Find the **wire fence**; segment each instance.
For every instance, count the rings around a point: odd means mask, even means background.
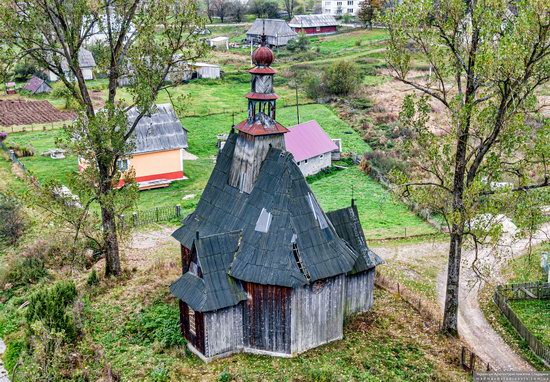
[[[443,318],[440,310],[437,306],[430,302],[425,301],[423,297],[407,288],[401,284],[387,277],[376,271],[375,284],[379,287],[389,292],[397,294],[401,299],[407,303],[423,317],[434,325],[440,326]],[[486,362],[478,355],[466,346],[461,344],[460,347],[460,357],[461,367],[465,370],[471,373],[478,372],[489,371],[493,370],[488,362]]]
[[[151,224],[172,221],[180,221],[183,217],[181,207],[179,204],[174,206],[155,207],[157,208],[141,211],[135,211],[130,214],[123,214],[119,216],[119,224],[123,227],[136,227]]]
[[[514,300],[525,300],[550,299],[550,283],[538,282],[532,282],[533,283],[511,284],[497,286],[493,299],[495,303],[507,319],[517,332],[526,342],[531,350],[535,354],[544,362],[547,367],[550,367],[550,347],[546,345],[533,334],[525,325],[517,315],[507,301]]]

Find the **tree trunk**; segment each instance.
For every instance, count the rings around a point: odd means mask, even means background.
[[[461,254],[463,235],[463,228],[453,224],[450,242],[446,291],[444,313],[442,329],[445,333],[455,336],[458,334],[458,325],[457,327],[458,317],[459,287],[460,274]]]
[[[115,214],[112,207],[108,206],[101,206],[102,218],[102,222],[104,241],[104,248],[106,264],[105,272],[106,276],[119,276],[121,273],[121,266],[120,261],[118,240],[116,228]]]

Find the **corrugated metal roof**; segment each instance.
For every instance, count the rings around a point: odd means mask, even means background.
[[[261,19],[257,18],[254,22],[250,29],[245,33],[248,35],[260,36],[265,32],[265,36],[276,37],[292,37],[297,36],[296,32],[290,28],[286,21],[278,19]]]
[[[170,289],[173,295],[185,302],[193,309],[200,312],[212,311],[235,305],[247,298],[246,294],[239,281],[230,277],[227,273],[239,244],[239,240],[241,233],[237,231],[199,238],[194,241],[193,252],[196,256],[202,274],[202,278],[188,271],[171,285]]]
[[[325,14],[319,14],[317,15],[296,15],[289,21],[289,26],[293,28],[300,28],[330,26],[335,26],[339,24],[334,16]]]
[[[353,203],[352,206],[329,212],[327,214],[339,236],[347,242],[356,252],[360,254],[354,266],[354,272],[360,272],[374,267],[383,263],[382,259],[372,251],[368,247],[366,240],[359,218],[357,208]]]
[[[91,52],[84,48],[80,48],[78,55],[78,60],[80,68],[92,68],[96,66],[96,63],[93,56]],[[61,61],[61,67],[64,72],[67,72],[69,69],[67,62],[65,58],[64,57]]]
[[[340,238],[316,202],[312,204],[311,199],[313,195],[310,188],[290,153],[270,147],[251,194],[240,193],[238,189],[229,185],[228,180],[237,134],[231,133],[223,149],[217,159],[216,165],[195,211],[185,219],[182,226],[172,235],[185,246],[191,248],[196,231],[203,235],[242,230],[241,243],[232,263],[229,274],[237,279],[267,285],[277,285],[291,287],[297,287],[317,280],[351,272],[359,255],[344,240]],[[271,214],[271,221],[267,232],[256,231],[256,224],[263,209]]]
[[[32,76],[32,77],[26,84],[23,89],[32,92],[33,94],[39,90],[42,85],[43,85],[51,90],[51,88],[46,82],[46,81],[38,77],[34,76]]]
[[[291,126],[288,133],[284,135],[286,149],[293,154],[294,158],[297,162],[315,157],[322,154],[329,153],[339,148],[336,145],[315,120],[312,120],[292,127]]]
[[[158,104],[155,113],[148,116],[144,116],[139,122],[135,129],[133,138],[135,143],[135,147],[132,153],[135,154],[150,152],[172,150],[188,147],[187,140],[187,132],[177,117],[171,104]],[[130,127],[138,115],[138,111],[135,107],[128,111],[128,123]]]

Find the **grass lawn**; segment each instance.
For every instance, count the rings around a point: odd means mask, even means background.
[[[311,187],[324,210],[328,211],[350,206],[352,194],[356,201],[362,224],[368,239],[372,239],[432,233],[437,232],[434,228],[410,211],[406,206],[392,198],[391,194],[378,183],[367,176],[354,166],[347,169],[336,172],[310,183]]]
[[[326,211],[350,206],[353,191],[368,238],[381,238],[429,233],[436,232],[432,227],[407,209],[403,204],[393,199],[388,191],[356,168],[351,168],[311,181],[311,186],[322,206]],[[195,161],[185,161],[184,168],[188,180],[174,182],[166,188],[141,192],[138,209],[143,211],[157,207],[181,205],[183,214],[187,214],[194,210],[212,170],[217,151],[216,144],[216,134],[227,133],[232,123],[232,116],[227,114],[202,117],[190,117],[182,119],[184,125],[189,131],[189,151],[200,157]],[[54,179],[66,183],[71,172],[77,171],[77,158],[69,154],[65,159],[57,160],[40,156],[41,152],[55,147],[55,140],[63,134],[61,130],[10,133],[8,142],[35,147],[35,156],[20,159],[42,182]],[[331,109],[323,105],[305,105],[300,107],[301,121],[316,119],[332,138],[342,138],[344,152],[354,152],[361,153],[371,149],[357,133],[335,115]],[[278,119],[284,126],[290,126],[296,123],[296,108],[283,108],[278,110]],[[235,116],[237,123],[245,114]]]
[[[531,332],[534,335],[547,346],[550,346],[550,299],[544,300],[514,300],[509,302],[509,304],[523,323]]]

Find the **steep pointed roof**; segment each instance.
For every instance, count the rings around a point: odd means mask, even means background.
[[[193,271],[186,272],[170,286],[171,293],[188,304],[193,310],[201,312],[216,310],[235,305],[246,299],[246,294],[239,282],[230,277],[227,273],[239,244],[240,231],[236,231],[198,238],[194,242],[192,251],[196,258],[201,275]]]
[[[195,211],[184,220],[183,225],[172,235],[189,249],[192,245],[195,232],[205,235],[242,230],[241,242],[228,273],[237,279],[267,285],[297,287],[317,280],[351,272],[359,255],[338,234],[321,208],[290,153],[270,147],[251,194],[243,193],[228,184],[229,171],[237,134],[232,133],[219,156],[211,177]]]
[[[354,272],[361,272],[374,267],[383,263],[383,260],[375,253],[369,249],[366,240],[360,221],[356,205],[352,203],[352,206],[329,212],[327,214],[339,236],[347,242],[359,255],[353,269]]]

